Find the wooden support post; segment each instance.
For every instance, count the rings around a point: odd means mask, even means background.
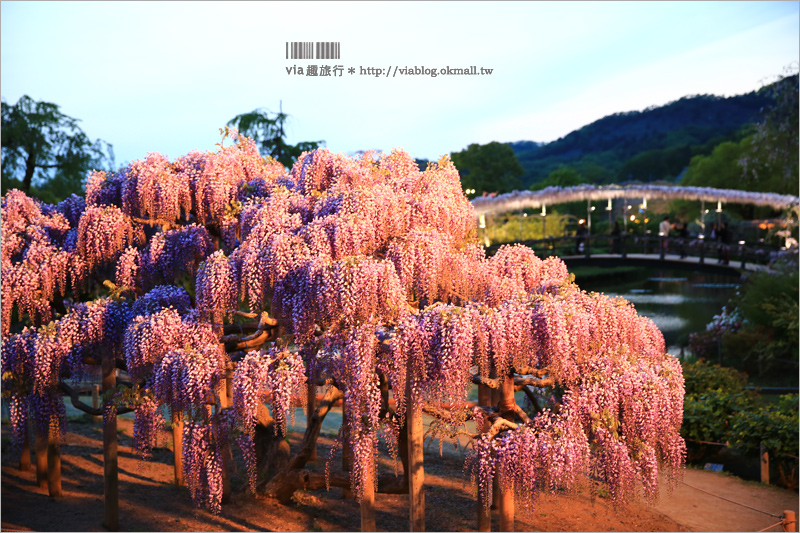
[[[99,406],[99,393],[100,387],[98,384],[94,384],[91,391],[92,393],[92,407],[96,410]]]
[[[515,515],[513,485],[507,485],[507,482],[502,481],[500,485],[500,499],[498,507],[499,519],[499,531],[508,532],[514,532]],[[505,476],[505,471],[500,473]]]
[[[352,468],[352,451],[350,447],[349,439],[348,420],[346,408],[346,400],[343,398],[341,402],[342,410],[342,424],[343,432],[342,455],[342,469],[346,472],[350,472]],[[353,494],[351,488],[342,488],[342,494],[344,499],[353,499]]]
[[[493,480],[492,495],[492,500],[490,508],[492,510],[497,510],[500,499],[500,491],[498,478],[496,475]],[[490,406],[498,406],[500,402],[500,389],[490,389],[491,399]],[[496,374],[493,369],[490,374],[490,379],[496,379]]]
[[[370,464],[367,468],[368,473],[362,481],[363,485],[363,496],[360,504],[361,518],[361,532],[376,532],[375,507],[374,503],[375,497],[375,488],[374,483],[375,469],[374,458],[371,458]]]
[[[51,428],[48,438],[47,445],[47,476],[48,492],[51,497],[56,498],[63,497],[61,478],[61,459],[60,448],[58,440],[59,436],[57,429]]]
[[[308,383],[307,397],[306,424],[310,420],[316,410],[317,404],[316,400],[317,398],[317,387],[315,383]],[[317,460],[317,446],[315,442],[308,460],[313,461]]]
[[[21,448],[21,453],[19,461],[19,470],[25,472],[29,471],[31,466],[31,450],[30,427],[29,422],[27,419],[24,423],[23,436],[23,440]]]
[[[183,424],[183,416],[182,412],[173,412],[171,418],[172,424],[173,444],[174,466],[174,484],[181,486],[184,484],[183,477],[182,454]]]
[[[35,444],[36,466],[36,478],[38,486],[43,489],[48,487],[47,475],[48,471],[47,464],[47,442],[48,438],[47,434],[41,434],[39,428],[35,428]]]
[[[500,478],[500,492],[498,505],[499,517],[499,530],[506,532],[514,532],[514,496],[513,481]],[[513,376],[509,375],[504,378],[500,386],[500,401],[498,405],[501,416],[509,421],[513,422],[515,417],[514,407],[516,404],[514,396],[514,385]],[[501,471],[499,475],[504,477],[509,474]]]
[[[479,491],[478,498],[478,526],[477,530],[481,532],[491,532],[491,513],[490,509],[492,493],[482,495]],[[478,404],[481,406],[491,406],[491,389],[485,385],[478,385]],[[486,431],[490,428],[490,423],[487,419],[484,423],[482,428],[475,428],[476,432],[481,431]],[[488,503],[485,499],[489,499]]]
[[[406,381],[406,398],[407,412],[406,417],[408,445],[408,471],[409,493],[410,526],[409,531],[420,532],[425,531],[425,503],[424,482],[423,439],[424,433],[422,407],[422,399],[414,396],[413,376],[410,364]]]
[[[104,484],[104,496],[105,518],[103,526],[110,531],[117,531],[119,527],[118,459],[117,440],[117,424],[116,411],[108,416],[104,416],[103,429]],[[106,353],[102,359],[102,393],[113,390],[116,386],[116,372],[114,356]]]
[[[768,451],[762,441],[760,444],[760,452],[761,474],[761,482],[769,485],[769,458]]]
[[[795,512],[786,509],[783,513],[783,517],[782,528],[784,532],[796,532],[796,517]]]

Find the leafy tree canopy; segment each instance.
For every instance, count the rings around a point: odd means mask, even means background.
[[[475,189],[478,195],[485,191],[502,193],[521,188],[520,178],[524,172],[513,150],[507,143],[492,142],[484,145],[471,144],[463,151],[451,153],[451,159],[459,170],[463,187],[467,189]]]
[[[735,188],[748,187],[743,182],[743,173],[738,161],[743,155],[746,146],[749,142],[749,138],[738,143],[732,142],[725,142],[716,146],[709,156],[698,155],[693,157],[688,169],[681,182],[682,185],[693,186],[700,186],[720,188]]]
[[[325,140],[301,142],[295,145],[287,144],[286,139],[285,125],[289,115],[280,111],[274,114],[265,108],[258,108],[250,112],[238,115],[226,124],[238,129],[241,134],[254,140],[261,154],[265,157],[272,157],[289,169],[302,153],[325,145]]]
[[[798,166],[800,139],[798,135],[798,74],[784,77],[777,82],[766,87],[761,91],[772,97],[773,102],[767,109],[763,119],[757,123],[755,132],[740,161],[746,175],[760,190],[798,195]]]
[[[584,183],[588,181],[578,172],[574,169],[569,167],[562,167],[550,173],[546,179],[538,183],[534,184],[531,188],[533,190],[538,190],[543,189],[549,186],[567,187],[574,186]]]
[[[4,193],[9,187],[18,187],[27,192],[38,193],[47,201],[57,201],[75,193],[82,193],[85,178],[92,169],[112,168],[114,160],[112,145],[102,140],[92,141],[78,126],[79,120],[63,114],[56,104],[34,100],[25,94],[12,106],[2,100],[2,176]]]

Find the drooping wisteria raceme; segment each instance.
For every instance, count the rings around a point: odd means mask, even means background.
[[[558,258],[539,259],[528,247],[506,245],[489,258],[477,242],[474,209],[464,195],[458,171],[446,157],[422,170],[403,150],[352,158],[320,149],[303,154],[288,173],[279,163],[261,158],[252,141],[228,130],[232,144],[213,153],[194,152],[172,161],[156,153],[115,173],[95,172],[88,177],[86,197],[48,207],[14,190],[2,199],[3,334],[14,331],[2,344],[3,389],[11,394],[15,436],[31,414],[40,425],[60,417],[54,396],[59,380],[76,376],[103,349],[112,351],[135,385],[135,445],[146,456],[158,432],[162,405],[184,418],[183,468],[194,503],[220,511],[228,442],[236,438],[244,451],[253,490],[257,473],[254,439],[259,407],[267,402],[280,432],[310,383],[328,382],[344,395],[347,425],[341,436],[354,458],[350,482],[358,500],[377,479],[376,456],[380,431],[398,436],[408,410],[407,381],[415,400],[435,406],[441,432],[455,431],[468,417],[489,430],[475,435],[471,469],[482,495],[487,496],[496,477],[530,507],[537,492],[567,489],[590,477],[607,483],[614,498],[623,501],[641,487],[646,498],[656,498],[659,463],[674,477],[679,473],[685,451],[679,434],[684,387],[680,367],[665,351],[662,334],[625,301],[580,291]],[[466,409],[467,392],[472,384],[527,390],[534,403],[527,413],[506,395],[497,405]],[[110,296],[93,303],[67,303],[66,313],[53,303],[61,294],[80,301],[100,285]],[[226,399],[226,370],[233,367],[231,400]],[[14,311],[32,327],[11,323]],[[388,389],[395,401],[389,408]]]

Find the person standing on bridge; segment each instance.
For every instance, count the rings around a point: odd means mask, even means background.
[[[669,216],[665,216],[661,223],[659,225],[659,235],[661,238],[661,246],[666,253],[668,243],[669,233],[671,229],[671,225],[670,221]]]
[[[621,229],[618,221],[615,220],[614,225],[612,232],[612,253],[618,254],[622,254],[621,235]]]
[[[577,238],[576,241],[576,255],[584,252],[584,239],[588,232],[585,224],[585,220],[581,219],[578,226],[576,233]]]
[[[680,249],[679,247],[680,254],[680,258],[683,259],[687,257],[686,242],[689,236],[687,222],[683,222],[678,225],[677,229],[680,240]]]

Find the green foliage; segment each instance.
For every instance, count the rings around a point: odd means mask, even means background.
[[[723,346],[727,355],[745,365],[755,366],[759,374],[785,374],[788,369],[796,376],[798,365],[798,305],[800,276],[796,267],[778,273],[760,272],[750,275],[737,296],[733,301],[745,321],[741,330],[723,337]]]
[[[519,212],[497,217],[487,217],[486,235],[492,244],[507,243],[523,240],[536,240],[555,235],[563,235],[569,218],[548,213],[546,224],[546,235],[543,232],[544,226],[541,215],[529,213],[527,217],[520,217]]]
[[[475,189],[477,194],[494,192],[503,193],[522,188],[520,178],[524,172],[512,148],[507,144],[496,142],[492,142],[484,145],[470,144],[465,150],[451,153],[451,159],[460,173],[463,189]]]
[[[78,125],[79,120],[60,113],[58,105],[46,102],[37,102],[25,94],[12,107],[2,100],[2,170],[3,194],[10,188],[17,187],[48,202],[59,201],[73,193],[81,194],[86,176],[91,170],[112,169],[114,159],[112,146],[103,140],[91,141]]]
[[[701,441],[724,443],[730,439],[731,421],[743,413],[754,400],[754,394],[743,390],[735,391],[720,389],[709,389],[700,393],[687,394],[684,401],[684,416],[681,434],[684,438]]]
[[[303,152],[312,150],[326,144],[323,140],[317,141],[301,142],[295,145],[291,145],[286,142],[285,124],[289,116],[281,111],[274,114],[264,108],[258,108],[251,112],[238,115],[226,124],[231,127],[236,127],[241,134],[254,140],[262,156],[274,158],[288,168],[292,166],[294,162]]]
[[[767,109],[762,120],[756,126],[755,133],[746,147],[741,163],[748,180],[758,185],[758,190],[798,195],[799,152],[800,138],[798,134],[799,110],[798,91],[798,74],[782,77],[778,82],[766,87],[761,91],[770,96],[773,102]]]
[[[618,173],[618,181],[632,181],[649,182],[661,180],[674,180],[684,169],[687,163],[697,151],[697,148],[687,144],[670,148],[649,150],[638,154],[631,158],[623,164]]]
[[[778,457],[789,455],[798,456],[798,429],[800,422],[798,415],[798,394],[781,396],[777,403],[758,407],[752,406],[739,416],[734,417],[730,430],[730,444],[746,453],[759,450],[762,441],[771,455]]]
[[[743,126],[758,121],[760,109],[770,103],[772,96],[764,92],[747,94],[726,98],[706,95],[686,97],[666,105],[635,112],[619,113],[605,117],[553,142],[544,145],[528,142],[510,143],[525,171],[522,180],[526,187],[546,179],[550,173],[562,166],[570,166],[593,183],[634,180],[649,181],[660,179],[674,179],[689,163],[692,156],[710,153],[713,146],[724,141],[738,142],[741,138]]]
[[[745,385],[747,381],[747,375],[729,367],[723,367],[717,364],[711,364],[702,358],[695,361],[682,361],[686,395],[698,395],[710,390],[718,390],[728,392],[740,391]]]
[[[569,167],[561,167],[551,173],[546,179],[531,186],[531,190],[540,190],[550,186],[567,187],[579,185],[588,182],[581,174],[574,169]]]
[[[738,162],[743,155],[748,140],[746,139],[738,143],[732,142],[725,142],[718,145],[714,148],[710,155],[698,155],[692,158],[686,173],[681,181],[681,185],[690,186],[700,186],[722,188],[736,188],[749,189],[743,181],[743,172]]]

